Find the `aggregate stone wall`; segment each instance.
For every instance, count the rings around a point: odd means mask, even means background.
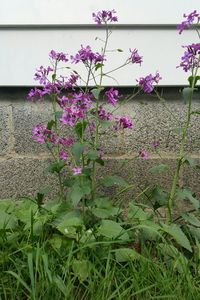
[[[148,172],[149,167],[162,163],[169,163],[173,171],[176,161],[176,152],[179,148],[180,135],[172,129],[180,127],[183,122],[186,111],[186,106],[183,102],[177,88],[172,89],[166,89],[167,106],[172,112],[172,114],[168,112],[158,100],[152,96],[138,98],[133,100],[122,107],[116,113],[119,115],[128,115],[132,117],[134,124],[133,129],[116,134],[107,129],[101,132],[102,147],[104,150],[106,161],[105,168],[99,169],[99,176],[109,173],[121,175],[135,185],[135,191],[140,191],[141,188],[147,185],[152,184],[158,180],[168,188],[170,185],[170,176],[166,174],[161,174],[153,175]],[[45,178],[44,171],[51,158],[44,145],[40,145],[31,139],[33,125],[47,121],[52,113],[50,102],[30,103],[26,99],[28,89],[23,88],[9,88],[0,90],[0,199],[5,198],[16,198],[20,196],[33,196],[42,186],[51,185],[56,191],[57,179],[52,175]],[[186,149],[190,152],[192,157],[200,160],[200,124],[198,116],[194,116],[188,137]],[[194,171],[186,167],[183,171],[181,175],[180,183],[193,188],[198,193],[200,193],[200,173],[198,170]],[[149,150],[150,156],[147,161],[133,159],[141,149]],[[160,155],[156,154],[152,147],[152,140],[160,140]],[[192,104],[195,110],[200,109],[200,100],[198,95]]]

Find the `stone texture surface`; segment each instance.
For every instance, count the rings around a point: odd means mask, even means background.
[[[10,139],[11,139],[11,128],[12,124],[10,124],[10,119],[11,107],[5,103],[6,104],[2,103],[0,105],[0,156],[3,155],[7,154],[10,150],[11,144],[12,143]]]
[[[145,187],[159,181],[166,187],[170,187],[170,178],[169,174],[152,174],[147,171],[151,166],[161,163],[169,163],[173,169],[175,165],[175,153],[179,147],[180,135],[171,129],[182,126],[186,111],[186,107],[181,99],[177,97],[169,98],[166,103],[167,107],[172,111],[172,114],[167,111],[160,102],[152,97],[148,98],[134,100],[119,108],[116,112],[117,115],[131,116],[134,123],[134,129],[121,132],[115,132],[107,128],[101,131],[102,148],[103,148],[106,156],[111,158],[107,160],[106,167],[99,170],[99,176],[103,176],[103,174],[117,174],[125,178],[131,183],[135,184],[136,188],[128,195],[131,197],[138,193]],[[21,195],[32,195],[45,184],[45,179],[43,175],[43,171],[48,161],[48,155],[45,147],[32,140],[32,126],[39,123],[47,123],[52,114],[52,110],[50,102],[35,103],[27,102],[26,97],[28,91],[24,91],[11,89],[6,92],[0,93],[0,198],[4,198],[11,197],[15,198]],[[186,147],[187,151],[200,158],[200,128],[199,115],[193,116]],[[194,171],[186,166],[181,177],[181,184],[191,187],[196,192],[200,195],[200,170]],[[146,149],[151,153],[149,161],[136,160],[132,159],[142,149]],[[153,154],[152,143],[153,140],[160,140],[160,152],[164,155],[162,160]],[[200,103],[197,98],[193,104],[193,110],[200,110]],[[55,180],[51,176],[48,181],[52,186],[56,188]],[[64,134],[71,135],[71,131],[64,129]],[[126,157],[128,162],[123,167],[123,162]]]
[[[57,179],[53,176],[49,176],[47,179],[44,175],[44,170],[47,166],[49,160],[41,158],[42,159],[30,158],[21,158],[12,158],[8,159],[0,160],[0,199],[11,198],[16,199],[21,196],[32,196],[43,187],[47,185],[52,186],[52,193],[57,185]]]
[[[41,123],[47,124],[47,123],[51,116],[52,112],[50,102],[32,103],[24,100],[22,101],[18,101],[13,104],[13,124],[14,128],[15,146],[15,151],[20,154],[25,153],[37,153],[46,152],[46,146],[38,143],[32,139],[32,129],[34,125]]]
[[[108,129],[102,131],[103,140],[102,138],[102,147],[105,149],[106,153],[113,154],[115,153],[124,154],[134,151],[138,152],[142,148],[152,151],[152,143],[155,139],[160,141],[160,150],[169,152],[173,152],[179,150],[179,143],[181,139],[180,131],[177,133],[179,127],[183,126],[183,120],[185,119],[186,111],[186,107],[182,101],[168,101],[166,105],[173,115],[166,111],[162,104],[157,101],[133,101],[129,103],[117,110],[117,114],[122,115],[127,115],[133,118],[134,125],[134,129],[127,129],[120,133],[115,133]],[[187,142],[186,150],[193,152],[200,152],[200,141],[199,137],[200,127],[199,116],[193,116]],[[193,110],[200,110],[200,102],[195,102],[193,105]]]

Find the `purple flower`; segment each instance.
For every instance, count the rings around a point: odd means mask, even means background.
[[[107,96],[108,102],[114,106],[116,105],[119,99],[119,94],[118,90],[117,90],[113,88],[112,88],[106,92],[105,95]]]
[[[112,113],[111,113],[107,111],[101,106],[99,106],[98,113],[99,118],[102,120],[112,120],[113,118],[113,117]]]
[[[82,168],[80,167],[76,167],[72,169],[73,171],[73,175],[78,175],[82,173]]]
[[[45,95],[44,91],[40,90],[42,89],[34,88],[33,90],[32,88],[28,94],[28,100],[35,100],[40,99]]]
[[[117,12],[114,9],[112,10],[107,10],[109,11],[103,10],[96,13],[93,13],[92,16],[95,22],[99,25],[103,24],[101,23],[105,23],[105,24],[109,22],[116,22],[118,21],[117,16],[113,15]]]
[[[88,63],[93,63],[95,64],[99,62],[103,62],[105,60],[104,56],[100,54],[97,51],[96,53],[92,51],[91,47],[89,45],[85,47],[84,48],[82,44],[81,47],[81,48],[75,56],[71,56],[72,63],[78,64],[81,60],[83,63],[90,62]]]
[[[48,82],[49,82],[47,75],[48,77],[49,73],[53,71],[53,69],[49,66],[46,68],[42,67],[44,66],[39,66],[41,67],[35,71],[38,71],[35,74],[34,80],[39,81],[40,84],[44,84],[44,85]]]
[[[179,33],[180,35],[183,31],[184,30],[190,27],[195,23],[199,23],[200,19],[200,15],[198,14],[196,10],[195,10],[189,14],[188,15],[184,14],[183,17],[187,19],[186,20],[182,22],[182,23],[177,26],[178,31],[179,29]]]
[[[136,81],[138,81],[140,86],[141,86],[145,93],[151,93],[154,89],[154,84],[157,84],[162,78],[158,72],[157,72],[155,76],[154,76],[151,74],[147,75],[146,77],[142,77],[138,80]]]
[[[131,55],[129,59],[132,63],[140,64],[140,66],[143,61],[142,58],[143,57],[138,54],[138,50],[137,49],[131,50],[130,48]]]
[[[75,141],[74,140],[73,138],[60,138],[59,141],[60,144],[64,146],[67,146],[68,147],[73,145]]]
[[[67,160],[69,156],[69,154],[65,151],[63,150],[64,149],[60,150],[59,154],[60,158],[64,159],[62,160]]]
[[[186,48],[186,50],[181,58],[182,61],[178,67],[181,67],[186,72],[190,70],[192,70],[196,67],[200,67],[200,61],[199,57],[200,53],[200,43],[196,43],[198,44],[192,44],[187,46],[183,46],[183,48]]]
[[[47,126],[42,124],[39,124],[33,127],[33,134],[32,138],[36,141],[42,144],[44,144],[46,142],[47,138],[48,135],[52,133],[51,131],[47,129]]]
[[[157,149],[160,145],[160,141],[156,140],[155,139],[152,143],[152,147],[155,149]]]
[[[119,117],[119,124],[120,128],[126,129],[127,128],[131,129],[132,127],[133,129],[133,124],[131,119],[129,117],[125,116],[126,117]]]
[[[66,62],[68,61],[67,54],[65,54],[62,52],[57,52],[53,50],[51,50],[50,54],[49,52],[49,57],[54,60],[58,61],[62,61]]]
[[[149,156],[147,151],[143,149],[144,150],[140,150],[139,152],[139,156],[144,160],[147,160]]]

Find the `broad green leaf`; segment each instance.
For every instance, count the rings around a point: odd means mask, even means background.
[[[123,50],[121,49],[117,49],[118,52],[123,52]]]
[[[143,241],[148,240],[156,240],[162,236],[160,232],[161,228],[159,225],[152,221],[148,220],[143,220],[145,221],[140,221],[141,223],[135,227],[136,230],[136,228],[140,230],[139,233],[139,238],[143,240]]]
[[[52,247],[53,249],[58,250],[61,248],[62,244],[62,240],[61,236],[57,235],[53,235],[51,239],[48,240],[48,241]]]
[[[170,166],[166,164],[161,164],[157,166],[155,166],[149,169],[149,173],[150,172],[154,174],[155,173],[159,173],[168,172],[170,170]]]
[[[17,220],[15,216],[12,214],[8,214],[8,213],[4,211],[0,211],[0,229],[12,229],[16,228],[17,224]]]
[[[87,155],[89,156],[87,157],[91,160],[96,160],[99,156],[99,154],[97,150],[90,150]]]
[[[190,166],[195,168],[197,165],[197,163],[195,159],[189,156],[187,156],[184,158],[184,162],[188,163]]]
[[[80,201],[85,195],[89,195],[91,191],[91,184],[90,180],[86,180],[85,177],[82,185],[81,185],[78,183],[74,184],[69,195],[71,200],[74,207],[76,207]]]
[[[58,160],[60,161],[56,161],[52,163],[46,168],[45,173],[46,174],[50,172],[51,173],[60,173],[60,172],[66,164],[64,160]]]
[[[184,103],[187,104],[188,103],[191,96],[192,96],[193,90],[191,87],[187,87],[183,88],[182,92]]]
[[[84,120],[81,122],[77,123],[75,127],[75,131],[78,137],[81,138],[83,137],[85,130],[88,124],[88,122]]]
[[[47,129],[51,130],[55,124],[55,122],[56,121],[53,120],[49,121],[47,125]]]
[[[163,230],[174,238],[179,245],[191,252],[192,252],[192,249],[189,241],[187,237],[180,227],[178,225],[174,224],[169,225],[163,224],[162,227]]]
[[[103,197],[99,198],[96,198],[94,201],[96,206],[100,208],[108,208],[112,207],[112,203],[110,199],[107,197]]]
[[[200,229],[190,225],[187,225],[187,227],[188,227],[190,232],[194,239],[196,239],[200,244]]]
[[[91,90],[92,93],[95,99],[98,100],[99,98],[99,96],[102,90],[103,92],[104,88],[100,87],[102,88],[95,88]]]
[[[103,218],[101,219],[107,218],[113,216],[115,216],[121,212],[122,211],[118,208],[116,207],[113,207],[109,208],[92,208],[91,210],[94,215],[99,218]]]
[[[136,250],[128,248],[120,248],[115,250],[114,249],[116,261],[118,262],[122,262],[135,261],[135,260],[140,258],[141,257]]]
[[[53,222],[55,223],[57,229],[66,236],[70,237],[71,238],[76,238],[77,234],[76,230],[80,227],[83,227],[83,220],[79,212],[75,211],[73,211],[63,215],[61,219],[57,219]]]
[[[151,196],[152,199],[154,203],[154,209],[156,209],[166,204],[168,200],[169,195],[160,185],[156,185],[152,191]]]
[[[74,259],[72,263],[72,268],[75,275],[76,276],[77,276],[80,282],[82,282],[87,279],[90,275],[90,271],[91,263],[87,260],[82,260],[84,259],[80,260]]]
[[[194,197],[194,195],[192,191],[188,189],[178,189],[177,193],[177,197],[184,200],[185,198],[185,200],[189,200],[193,205],[196,210],[198,210],[200,206],[200,203],[198,199]]]
[[[110,187],[115,185],[124,186],[128,186],[128,184],[124,179],[119,176],[115,175],[111,176],[108,176],[101,180],[102,184],[106,187]]]
[[[187,268],[188,262],[187,258],[180,252],[179,252],[177,248],[172,245],[161,243],[157,246],[160,251],[161,249],[161,253],[164,255],[168,255],[167,256],[172,258],[174,260],[172,260],[174,268],[178,269],[178,270],[180,273],[185,272]]]
[[[196,226],[196,227],[200,227],[200,220],[196,218],[193,214],[189,213],[183,213],[182,216],[183,219],[190,224]]]
[[[72,152],[76,161],[77,164],[79,164],[80,160],[81,157],[87,144],[88,143],[84,143],[79,142],[75,143],[74,143],[72,147]]]
[[[137,219],[141,221],[142,220],[147,220],[149,217],[149,215],[145,212],[138,206],[133,203],[132,202],[129,206],[128,214],[128,218],[133,220]]]
[[[102,220],[101,224],[98,230],[98,233],[108,238],[114,239],[118,238],[121,239],[128,238],[128,236],[124,230],[119,223],[116,222],[111,220]]]

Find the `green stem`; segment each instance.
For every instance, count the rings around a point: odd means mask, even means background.
[[[183,129],[181,143],[179,154],[177,158],[177,165],[175,173],[173,179],[172,186],[170,194],[168,201],[168,215],[167,220],[169,224],[171,224],[173,220],[172,221],[173,213],[173,209],[176,195],[178,183],[180,175],[180,171],[184,161],[183,159],[184,157],[184,149],[185,147],[188,130],[190,124],[191,118],[191,112],[193,95],[195,87],[195,78],[197,74],[198,70],[198,67],[196,67],[194,74],[192,83],[191,88],[191,92],[188,100],[189,100],[188,104],[187,117],[185,125]]]

